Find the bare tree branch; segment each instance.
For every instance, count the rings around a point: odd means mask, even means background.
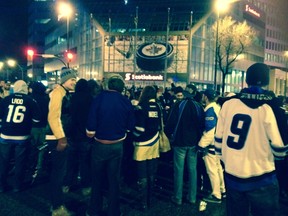
[[[245,52],[246,48],[250,46],[253,42],[256,37],[256,31],[246,23],[246,21],[238,23],[229,16],[227,16],[222,19],[218,20],[218,33],[217,30],[217,21],[212,27],[213,31],[214,29],[215,36],[218,35],[218,38],[216,38],[218,46],[216,50],[217,62],[218,66],[222,73],[222,93],[224,92],[225,86],[225,77],[229,74],[230,70],[233,66],[233,64],[241,54]]]

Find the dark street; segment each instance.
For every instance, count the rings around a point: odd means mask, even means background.
[[[184,202],[181,206],[177,206],[170,202],[170,198],[173,190],[172,173],[172,165],[163,161],[159,161],[159,174],[157,177],[157,181],[152,200],[152,207],[144,213],[136,209],[137,195],[137,191],[134,186],[122,186],[121,205],[121,209],[125,216],[194,216],[198,215],[221,216],[225,216],[225,200],[220,204],[216,204],[208,203],[205,211],[199,213],[199,203],[201,198],[200,196],[196,205],[189,204]],[[49,197],[49,187],[47,174],[37,178],[33,184],[28,187],[28,189],[18,193],[14,193],[10,191],[0,194],[0,216],[45,216],[50,215],[49,208],[50,210]],[[74,216],[85,216],[85,213],[89,199],[81,194],[79,189],[75,188],[72,191],[66,195],[68,209],[75,213]],[[280,216],[288,216],[288,210],[287,203],[281,202],[281,212]]]

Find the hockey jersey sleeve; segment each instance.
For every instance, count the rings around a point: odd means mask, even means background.
[[[215,153],[218,155],[222,155],[222,143],[224,127],[225,122],[225,118],[223,116],[224,112],[222,108],[219,113],[217,122],[216,127],[214,138]]]
[[[135,127],[133,133],[134,136],[137,137],[138,137],[145,132],[145,116],[146,118],[145,111],[141,108],[143,107],[137,106],[135,109],[135,114],[136,122]]]
[[[204,148],[208,147],[206,146],[214,145],[214,135],[218,117],[216,112],[219,112],[220,108],[216,107],[216,102],[215,105],[210,106],[205,109],[205,129],[202,136],[200,141],[199,142],[199,147]]]

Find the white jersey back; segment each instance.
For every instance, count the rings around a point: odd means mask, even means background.
[[[225,165],[225,171],[230,174],[239,178],[247,178],[264,174],[275,170],[273,153],[276,154],[282,154],[282,152],[277,152],[277,147],[282,147],[284,146],[280,135],[274,114],[270,106],[266,104],[262,104],[256,108],[250,108],[239,99],[232,99],[226,102],[225,102],[219,114],[216,130],[215,139],[215,145],[217,153],[222,153],[222,159]]]

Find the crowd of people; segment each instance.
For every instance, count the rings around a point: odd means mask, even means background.
[[[185,202],[195,205],[199,196],[199,191],[206,192],[203,198],[206,202],[219,203],[226,199],[227,215],[250,215],[273,216],[278,214],[280,196],[288,198],[288,162],[287,158],[288,146],[288,127],[283,98],[276,96],[265,88],[269,83],[269,69],[265,64],[257,63],[247,68],[246,81],[248,86],[239,93],[228,93],[222,96],[213,89],[198,90],[192,83],[184,87],[172,85],[169,89],[154,85],[148,85],[142,88],[126,88],[123,78],[117,74],[112,74],[100,83],[94,80],[77,79],[77,73],[71,68],[62,68],[60,76],[60,84],[49,92],[41,82],[35,82],[28,85],[22,80],[16,81],[11,89],[9,82],[1,82],[0,118],[1,122],[0,147],[0,193],[6,192],[12,188],[15,193],[24,190],[25,169],[33,169],[39,172],[43,167],[43,157],[38,150],[45,144],[49,146],[50,158],[50,172],[51,216],[67,216],[72,214],[65,206],[64,197],[76,183],[80,186],[82,194],[90,197],[90,203],[86,212],[86,216],[97,216],[106,211],[108,216],[121,216],[120,185],[124,180],[128,186],[135,183],[139,194],[138,198],[139,209],[145,211],[150,208],[157,169],[158,160],[162,157],[159,146],[159,135],[162,129],[169,138],[172,149],[169,160],[173,163],[173,177],[174,185],[171,198],[171,202],[178,206]],[[14,173],[12,187],[7,181],[11,160],[14,156]],[[107,209],[103,209],[104,191],[108,204]],[[188,189],[185,195],[183,189],[186,184]]]

